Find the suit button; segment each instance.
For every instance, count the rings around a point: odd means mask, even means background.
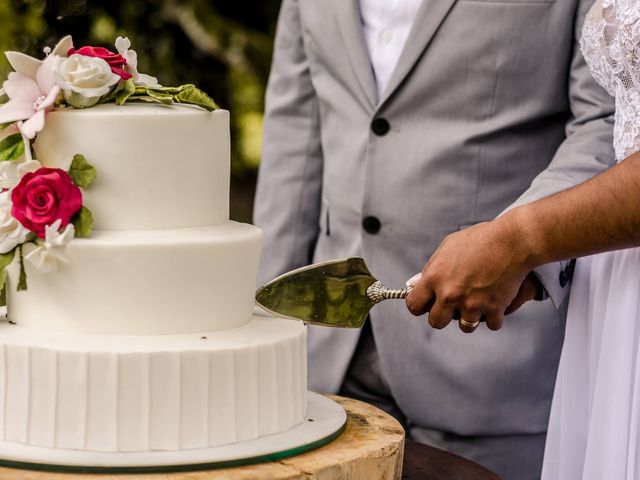
[[[379,136],[383,136],[387,134],[390,130],[390,124],[386,119],[382,118],[375,118],[371,124],[371,128],[374,134]]]
[[[362,223],[364,230],[368,233],[373,235],[378,233],[381,228],[381,223],[379,219],[373,216],[369,216],[364,218]]]

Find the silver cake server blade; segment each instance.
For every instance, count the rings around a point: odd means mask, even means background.
[[[378,303],[387,299],[405,299],[411,288],[393,290],[387,289],[370,273],[363,259],[355,257],[345,259],[328,261],[300,268],[284,274],[261,287],[256,293],[256,301],[259,306],[277,316],[301,320],[308,324],[348,328],[359,328],[363,326],[371,308]]]

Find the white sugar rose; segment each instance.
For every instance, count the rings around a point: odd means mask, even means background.
[[[77,54],[73,54],[66,58],[60,56],[56,62],[54,68],[56,83],[62,88],[65,99],[70,105],[76,108],[84,108],[92,106],[103,96],[110,92],[111,88],[119,82],[120,76],[112,72],[110,65],[104,59]]]
[[[35,160],[26,160],[19,163],[11,161],[0,162],[0,190],[7,190],[14,187],[26,173],[33,172],[40,168],[41,164]]]
[[[25,242],[28,234],[31,233],[26,228],[11,215],[12,205],[9,191],[0,193],[0,254],[7,253],[20,244]]]

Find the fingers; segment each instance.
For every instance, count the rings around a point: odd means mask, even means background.
[[[457,307],[456,296],[452,292],[448,295],[437,296],[426,275],[418,274],[405,283],[413,288],[407,297],[406,302],[407,307],[412,314],[416,316],[421,316],[429,312],[428,321],[429,325],[436,329],[442,329],[449,325],[452,319],[461,320],[461,312]],[[457,322],[462,331],[466,333],[472,333],[478,327],[477,323],[482,315],[479,310],[477,313],[466,310],[463,316],[464,321]]]
[[[475,312],[463,311],[458,322],[458,325],[461,331],[465,333],[473,333],[478,327],[483,319],[481,313]]]
[[[509,315],[513,313],[523,306],[526,302],[530,300],[530,299],[524,296],[519,292],[516,296],[512,302],[507,308],[505,311],[505,315]]]
[[[474,333],[481,322],[485,322],[490,330],[499,330],[502,326],[505,315],[498,310],[478,302],[471,303],[468,299],[451,294],[447,296],[442,294],[439,298],[428,283],[423,281],[417,281],[414,285],[406,300],[407,307],[413,315],[420,316],[428,312],[428,324],[435,329],[442,329],[448,326],[452,320],[458,320],[458,326],[463,333]]]
[[[406,282],[406,286],[408,287],[412,287],[420,280],[422,276],[422,272],[415,274],[413,277]]]
[[[485,322],[487,326],[490,330],[495,331],[499,330],[502,326],[504,318],[504,314],[494,313],[496,314],[490,314],[485,316]]]
[[[461,331],[465,333],[473,333],[483,322],[491,331],[496,331],[502,328],[504,318],[503,314],[481,314],[463,313],[458,324]]]
[[[428,320],[429,325],[436,329],[443,329],[450,323],[454,316],[455,311],[455,307],[452,305],[448,305],[437,299],[429,311]]]
[[[434,304],[435,296],[434,292],[427,282],[420,281],[416,281],[413,283],[409,283],[419,276],[416,276],[406,283],[413,287],[406,299],[406,306],[413,315],[420,316],[428,312]]]

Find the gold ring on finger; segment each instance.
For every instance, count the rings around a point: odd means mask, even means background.
[[[480,323],[480,321],[470,322],[466,321],[464,318],[460,318],[459,323],[465,327],[472,329],[476,328]]]

